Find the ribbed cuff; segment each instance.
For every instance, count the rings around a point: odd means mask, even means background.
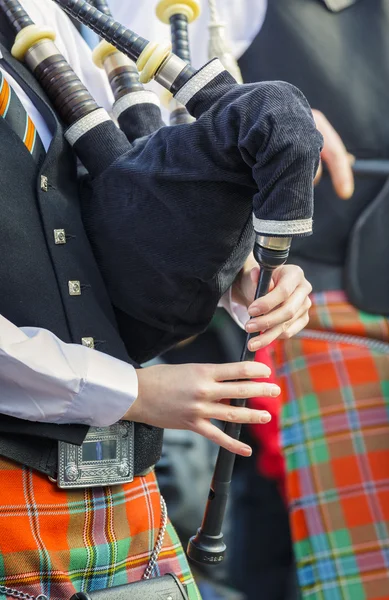
[[[131,149],[131,146],[125,136],[114,123],[112,120],[101,123],[89,131],[77,140],[73,147],[77,155],[92,177],[96,177],[107,168],[118,158]]]
[[[214,77],[202,79],[202,72],[215,63],[217,68],[220,63],[217,60],[210,63],[191,78],[184,88],[177,93],[175,97],[181,104],[185,105],[189,113],[197,119],[222,97],[226,93],[234,86],[238,85],[235,79],[225,70],[220,70],[216,68]]]

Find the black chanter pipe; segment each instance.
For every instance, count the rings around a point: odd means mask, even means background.
[[[156,7],[156,12],[157,16],[162,23],[170,25],[173,53],[189,65],[191,64],[188,24],[193,22],[199,17],[201,10],[198,0],[183,0],[178,3],[174,0],[160,0]],[[178,125],[193,122],[193,119],[184,106],[170,96],[169,106],[170,112],[170,126]]]
[[[97,67],[105,69],[115,100],[113,107],[113,113],[118,122],[120,127],[130,142],[153,133],[164,125],[161,113],[159,100],[156,94],[145,89],[139,78],[139,73],[134,62],[103,39],[94,51],[92,56]],[[112,17],[110,9],[106,0],[89,0],[90,4],[107,16]]]
[[[256,242],[255,253],[263,268],[268,268],[265,259],[266,250],[275,261],[284,260],[286,249],[276,241],[311,234],[313,205],[313,179],[318,165],[322,140],[317,131],[307,102],[298,90],[282,82],[239,86],[216,59],[196,72],[167,48],[150,43],[82,0],[55,0],[68,13],[93,26],[95,32],[139,63],[142,80],[155,76],[197,120],[189,125],[165,127],[131,145],[104,110],[98,107],[54,46],[52,30],[34,25],[16,0],[0,0],[0,5],[18,33],[12,53],[26,63],[39,80],[68,127],[64,135],[90,173],[91,191],[81,199],[83,220],[114,307],[120,329],[132,335],[126,335],[127,350],[136,361],[143,362],[178,342],[202,331],[209,324],[221,295],[229,288]]]
[[[217,459],[202,523],[196,534],[189,541],[187,551],[188,558],[195,563],[209,565],[218,565],[224,560],[226,548],[223,538],[222,528],[227,504],[235,461],[235,454],[220,447]],[[268,292],[274,270],[286,262],[292,238],[282,238],[274,239],[271,246],[267,239],[258,238],[254,248],[254,255],[261,268],[255,299],[265,296]],[[240,438],[242,425],[237,423],[225,423],[224,432],[235,440]],[[247,334],[240,361],[254,360],[255,353],[249,351],[248,344],[253,335]],[[231,401],[232,406],[245,407],[247,400],[240,399]]]

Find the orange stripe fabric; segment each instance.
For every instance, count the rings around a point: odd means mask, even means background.
[[[39,135],[33,122],[30,118],[17,95],[4,77],[0,74],[0,118],[3,117],[14,131],[22,140],[28,150],[34,157],[36,162],[40,162],[44,157],[45,152],[41,141]]]
[[[35,131],[35,127],[30,118],[31,117],[27,117],[28,121],[27,122],[27,130],[24,142],[28,150],[31,152],[33,144]]]
[[[9,85],[5,79],[4,79],[3,83],[3,87],[0,94],[0,116],[4,116],[3,115],[8,104],[8,102],[10,94],[10,89]]]

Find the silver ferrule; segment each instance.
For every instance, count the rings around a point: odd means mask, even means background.
[[[193,97],[219,75],[225,71],[225,69],[221,62],[217,59],[213,59],[193,75],[181,88],[175,95],[175,97],[182,105],[186,106]]]
[[[292,237],[275,237],[261,236],[257,235],[256,239],[256,243],[262,247],[271,250],[279,251],[283,251],[289,249],[291,245],[292,241]]]
[[[46,59],[56,55],[61,54],[57,47],[53,41],[48,39],[45,39],[40,41],[35,44],[26,52],[24,60],[32,72]]]
[[[164,87],[170,91],[174,82],[184,69],[188,67],[187,63],[175,55],[174,54],[170,54],[159,69],[155,76],[155,80]]]
[[[74,146],[80,138],[93,129],[104,122],[112,120],[104,108],[99,108],[81,118],[68,128],[65,132],[65,137],[68,142],[71,146]]]
[[[113,104],[113,111],[114,117],[118,120],[122,113],[128,109],[136,105],[153,104],[160,107],[160,102],[158,96],[153,92],[146,90],[140,90],[135,92],[131,92],[123,96]]]
[[[135,64],[129,57],[118,51],[108,55],[104,61],[104,67],[105,71],[108,76],[117,69],[124,67],[135,67]]]

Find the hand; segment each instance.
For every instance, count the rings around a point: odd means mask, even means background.
[[[313,288],[305,278],[302,268],[292,265],[284,265],[274,271],[270,292],[265,296],[253,302],[259,276],[259,268],[252,255],[247,261],[232,288],[232,299],[248,308],[249,315],[253,317],[246,325],[246,331],[250,333],[260,332],[261,335],[253,338],[249,344],[249,350],[255,351],[269,344],[277,338],[287,339],[295,335],[305,327],[309,320],[309,310],[311,306],[309,295]]]
[[[326,164],[328,168],[334,188],[338,196],[343,199],[348,199],[354,194],[354,179],[351,166],[355,158],[348,153],[340,137],[324,115],[318,110],[312,111],[317,128],[323,136],[324,140],[324,144],[321,157]],[[315,185],[320,180],[322,173],[322,167],[321,164],[315,179]]]
[[[252,362],[243,362],[219,365],[204,364],[171,365],[159,365],[138,370],[139,393],[137,398],[123,419],[144,423],[163,428],[191,430],[205,437],[232,452],[245,456],[251,456],[251,448],[243,443],[228,436],[211,423],[211,418],[234,423],[267,423],[272,418],[268,412],[230,405],[228,399],[243,399],[261,396],[279,396],[280,387],[268,383],[251,381],[251,379],[270,377],[270,369],[264,364]]]

